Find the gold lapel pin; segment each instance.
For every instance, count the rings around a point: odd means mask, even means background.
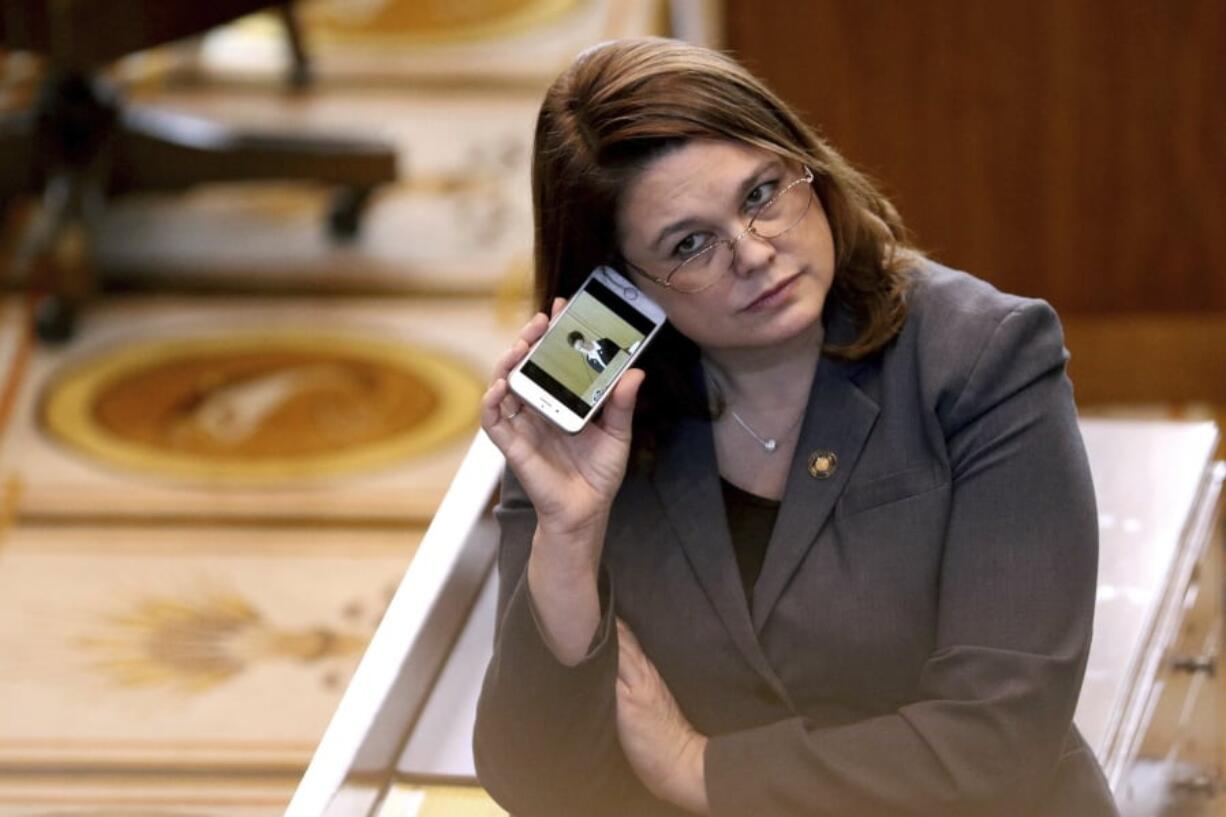
[[[821,449],[814,450],[808,460],[808,470],[811,476],[818,479],[826,479],[832,476],[837,469],[838,461],[837,455],[833,451]]]

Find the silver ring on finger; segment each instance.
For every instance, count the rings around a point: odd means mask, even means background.
[[[504,420],[511,420],[518,416],[522,410],[522,405],[511,412],[502,415]]]

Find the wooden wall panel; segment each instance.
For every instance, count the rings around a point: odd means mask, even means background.
[[[1226,411],[1226,378],[1222,374],[1226,348],[1226,322],[1219,313],[1188,312],[1180,314],[1063,315],[1065,342],[1071,353],[1068,372],[1074,383],[1078,403],[1084,405],[1111,403],[1183,403],[1199,401],[1216,405]]]
[[[883,183],[924,247],[940,260],[972,271],[1011,291],[1048,298],[1063,312],[1226,310],[1226,53],[1226,3],[1216,0],[1113,2],[1102,0],[1034,0],[1009,4],[956,0],[916,3],[905,0],[808,0],[727,0],[727,46],[818,126],[844,154]]]

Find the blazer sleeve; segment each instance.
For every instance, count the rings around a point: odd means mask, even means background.
[[[538,817],[634,813],[634,803],[654,799],[633,774],[621,750],[616,727],[617,642],[613,619],[614,593],[607,571],[602,568],[600,583],[602,616],[588,654],[572,668],[558,661],[543,639],[527,584],[526,567],[536,526],[536,514],[514,475],[507,469],[500,502],[494,512],[500,527],[498,566],[500,583],[494,648],[479,699],[472,746],[479,780],[499,804],[518,817]]]
[[[1075,709],[1089,647],[1097,571],[1097,517],[1089,469],[1076,418],[1059,323],[1053,310],[1042,301],[1026,301],[998,320],[958,394],[941,416],[952,473],[952,503],[942,557],[936,647],[923,667],[919,699],[887,715],[833,728],[818,728],[799,717],[710,739],[705,761],[706,784],[713,813],[724,817],[755,815],[797,816],[1026,815],[1048,794]]]

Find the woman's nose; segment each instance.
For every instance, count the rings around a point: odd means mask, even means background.
[[[750,275],[773,262],[776,252],[772,242],[759,236],[752,231],[746,230],[732,246],[733,254],[732,270],[736,275]]]

